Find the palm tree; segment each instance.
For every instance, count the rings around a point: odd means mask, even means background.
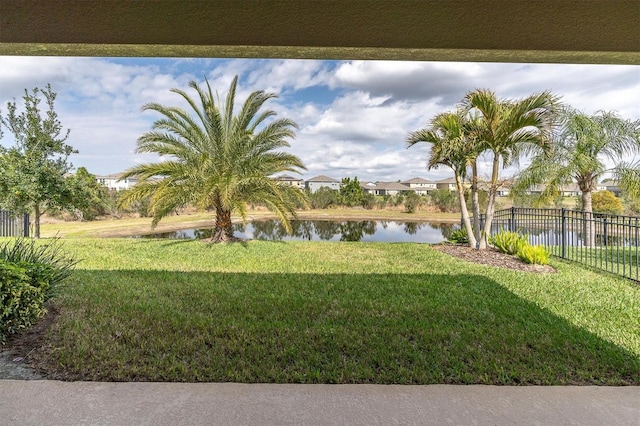
[[[634,122],[622,119],[614,113],[601,111],[593,115],[588,115],[567,106],[562,112],[561,128],[550,152],[535,156],[529,166],[520,175],[514,189],[521,192],[541,183],[546,185],[540,197],[546,198],[558,192],[560,185],[576,182],[582,193],[582,206],[585,213],[585,224],[592,223],[592,207],[591,194],[596,188],[597,182],[606,174],[611,174],[631,196],[640,196],[640,160],[634,163],[627,160],[640,153],[640,120]],[[585,230],[585,244],[592,247],[595,242],[593,226],[587,226]],[[608,167],[607,162],[616,164],[612,167]]]
[[[207,81],[204,89],[192,81],[188,86],[196,91],[198,99],[194,99],[182,90],[171,89],[186,101],[191,109],[191,114],[178,107],[169,107],[154,103],[146,104],[142,109],[159,112],[163,117],[154,122],[152,129],[137,140],[137,153],[157,153],[168,160],[135,166],[126,171],[121,178],[134,177],[141,179],[120,202],[125,205],[150,196],[150,210],[153,216],[152,226],[156,226],[162,218],[179,207],[190,204],[206,210],[215,210],[215,223],[211,240],[215,242],[234,240],[231,213],[238,213],[246,223],[248,202],[260,202],[273,210],[289,231],[289,216],[295,217],[295,203],[307,204],[303,191],[269,178],[274,174],[284,172],[297,172],[305,168],[299,157],[277,150],[289,146],[287,139],[295,137],[296,124],[288,119],[266,120],[276,114],[270,110],[260,111],[264,103],[277,95],[258,90],[250,94],[238,114],[233,115],[238,76],[231,83],[225,103],[221,105]]]
[[[488,203],[486,211],[484,228],[479,243],[480,250],[486,248],[491,228],[495,206],[495,200],[499,184],[499,171],[501,163],[503,167],[509,166],[523,154],[530,152],[536,147],[549,147],[556,110],[557,98],[548,91],[535,94],[519,100],[498,99],[495,93],[489,90],[478,89],[467,94],[461,104],[462,109],[473,117],[476,121],[473,132],[477,143],[485,151],[489,151],[493,155],[491,178],[489,185]]]
[[[462,221],[469,238],[469,246],[476,248],[477,242],[466,205],[463,181],[466,176],[468,163],[474,163],[477,156],[477,151],[474,144],[469,140],[466,128],[467,123],[463,115],[458,112],[446,112],[437,115],[430,121],[430,127],[412,132],[405,138],[408,148],[418,143],[423,142],[431,144],[431,150],[427,165],[428,170],[443,165],[451,168],[454,174],[461,211]]]

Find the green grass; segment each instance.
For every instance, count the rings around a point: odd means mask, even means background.
[[[597,247],[591,248],[579,246],[568,246],[565,253],[566,259],[574,261],[590,267],[606,271],[638,281],[640,280],[640,259],[637,247]],[[554,256],[562,257],[562,248],[559,246],[552,246],[548,248]]]
[[[558,274],[537,274],[492,268],[464,262],[419,244],[288,242],[251,241],[245,244],[207,245],[197,241],[106,239],[67,239],[66,248],[83,260],[57,300],[61,312],[34,358],[53,378],[128,381],[186,381],[300,383],[387,383],[410,384],[449,383],[518,384],[640,384],[640,286],[554,259]]]

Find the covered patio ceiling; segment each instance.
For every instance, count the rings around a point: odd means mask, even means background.
[[[231,57],[418,60],[573,63],[640,64],[640,0],[458,0],[454,1],[438,0],[191,0],[187,1],[127,0],[92,1],[82,0],[0,0],[0,55],[136,56],[181,57]]]

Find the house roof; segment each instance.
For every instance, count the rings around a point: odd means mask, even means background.
[[[273,177],[274,180],[287,181],[299,181],[303,180],[301,178],[297,178],[289,175],[283,175],[279,176]]]
[[[569,184],[561,185],[559,189],[563,192],[581,192],[580,188],[579,187],[576,183],[571,183]]]
[[[429,180],[418,177],[416,177],[402,182],[400,183],[407,184],[425,184],[434,183],[434,182]]]
[[[448,178],[447,178],[436,181],[435,182],[435,183],[452,184],[456,184],[455,177],[450,177]]]
[[[376,182],[375,184],[375,188],[373,189],[391,190],[404,191],[415,190],[413,189],[408,186],[398,182]]]
[[[307,180],[307,182],[334,182],[339,183],[339,181],[330,177],[322,175],[319,175]]]
[[[118,180],[122,175],[122,173],[114,173],[116,174],[102,175],[96,175],[94,176],[98,179],[111,179]]]

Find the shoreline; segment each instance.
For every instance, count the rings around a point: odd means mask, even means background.
[[[151,228],[151,218],[144,218],[142,224],[140,218],[130,219],[108,219],[103,221],[83,222],[65,222],[43,223],[43,238],[52,238],[58,236],[64,238],[91,237],[96,238],[117,238],[168,232],[173,232],[188,229],[201,229],[212,228],[215,223],[215,219],[206,219],[188,220],[192,217],[201,215],[192,214],[180,216],[172,216],[169,221],[159,223],[155,228]],[[297,220],[313,220],[360,221],[364,220],[387,221],[415,222],[450,223],[459,223],[460,219],[447,214],[430,212],[408,213],[398,211],[380,210],[376,211],[354,210],[338,210],[334,212],[329,210],[298,211]],[[248,215],[247,222],[271,219],[277,219],[276,215],[268,211],[253,211]],[[239,217],[235,217],[231,220],[235,223],[243,222]],[[176,217],[181,217],[186,220],[177,221]]]

